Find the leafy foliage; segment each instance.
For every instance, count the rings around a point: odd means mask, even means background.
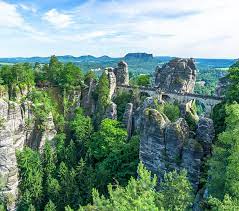
[[[229,73],[227,77],[228,77],[230,82],[230,86],[228,88],[226,95],[227,99],[231,102],[235,101],[239,102],[239,67],[236,65],[235,65],[229,69]]]
[[[112,185],[108,185],[109,197],[110,198],[106,198],[100,195],[97,190],[93,190],[93,205],[89,205],[85,207],[81,207],[80,211],[81,210],[123,210],[165,210],[185,210],[191,206],[192,200],[192,194],[190,185],[186,178],[185,172],[178,174],[176,172],[165,174],[165,179],[163,183],[160,188],[162,190],[158,192],[156,190],[157,180],[156,176],[152,177],[151,173],[140,163],[138,167],[138,179],[131,178],[128,184],[125,188],[117,185],[114,189]],[[180,190],[180,196],[177,191],[177,190]]]
[[[225,120],[226,126],[226,131],[219,134],[217,142],[213,149],[213,154],[212,158],[210,162],[210,167],[209,174],[211,179],[208,185],[209,192],[213,198],[215,197],[221,200],[228,194],[232,199],[237,201],[239,198],[239,193],[238,189],[239,185],[238,180],[239,182],[239,170],[237,166],[238,162],[239,142],[239,136],[238,138],[239,130],[239,104],[232,104],[227,106],[226,107],[226,116]]]
[[[177,104],[167,103],[162,104],[158,104],[157,101],[154,101],[157,110],[163,113],[167,116],[169,120],[173,122],[177,120],[180,116],[180,112],[179,107]]]

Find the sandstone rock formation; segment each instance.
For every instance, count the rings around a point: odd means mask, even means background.
[[[164,133],[166,125],[170,123],[167,117],[161,113],[154,109],[146,109],[144,112],[143,116],[143,120],[140,129],[140,150],[139,155],[140,159],[144,164],[152,173],[157,175],[159,179],[160,180],[161,180],[164,173],[167,169],[167,160],[165,142]]]
[[[128,136],[128,138],[130,138],[132,134],[133,126],[133,105],[132,103],[128,103],[126,106],[125,111],[123,117],[123,124],[127,130]]]
[[[114,68],[114,71],[116,78],[117,85],[129,85],[129,79],[128,66],[126,62],[122,61],[118,63],[118,67]]]
[[[34,130],[32,128],[36,128],[32,111],[32,103],[28,101],[25,101],[21,104],[9,100],[7,95],[2,95],[0,99],[0,176],[4,181],[4,187],[0,192],[0,196],[7,202],[8,210],[15,210],[16,202],[18,195],[18,173],[16,155],[16,150],[22,150],[25,145],[30,144],[32,145],[37,140],[32,139]],[[49,141],[54,137],[56,133],[54,123],[51,115],[51,118],[46,120],[45,125],[45,130],[37,133],[42,134],[38,136],[42,138],[40,140],[41,150],[47,138]]]
[[[197,125],[196,134],[196,139],[202,144],[203,148],[204,151],[206,155],[210,154],[213,140],[214,140],[215,134],[214,126],[213,121],[214,120],[205,117],[201,117]]]
[[[39,125],[37,124],[34,125],[34,128],[31,133],[29,137],[26,141],[26,143],[29,147],[38,151],[41,153],[43,152],[44,146],[46,142],[47,141],[51,141],[55,136],[57,132],[54,125],[52,113],[49,113],[48,117],[46,118],[44,122],[41,123],[41,129],[39,129]],[[51,144],[54,148],[54,143],[52,143]]]
[[[114,119],[112,120],[117,120],[117,106],[114,102],[110,102],[110,103],[106,109],[105,114],[105,118]]]
[[[94,112],[96,108],[96,103],[94,99],[93,94],[95,92],[96,88],[96,81],[94,79],[90,79],[86,84],[86,86],[82,91],[82,96],[81,105],[84,110],[86,114],[87,115],[91,116]]]
[[[196,111],[196,105],[194,100],[193,100],[191,101],[190,101],[186,103],[181,104],[179,105],[180,111],[180,113],[181,117],[185,118],[188,123],[190,124],[190,128],[194,130],[195,128],[196,130],[196,125],[198,122],[199,118]]]
[[[195,191],[198,189],[201,172],[201,168],[203,163],[203,158],[210,153],[208,149],[210,148],[214,136],[212,120],[205,118],[200,119],[197,128],[197,135],[195,139],[191,138],[190,133],[191,133],[190,128],[184,118],[180,118],[175,122],[170,122],[164,114],[152,108],[145,108],[138,121],[140,126],[139,130],[140,136],[140,159],[148,169],[158,176],[159,182],[163,177],[164,173],[170,171],[175,170],[186,169],[188,173],[188,177]]]
[[[3,189],[1,193],[2,197],[8,202],[7,206],[10,211],[14,209],[18,194],[18,173],[16,157],[15,153],[16,149],[22,149],[24,144],[25,139],[24,126],[24,119],[22,118],[21,109],[19,105],[15,103],[11,102],[7,102],[1,99],[0,100],[0,116],[1,120],[0,131],[0,171],[1,177],[4,181],[4,185]]]
[[[108,76],[109,84],[110,93],[109,94],[109,99],[111,100],[114,93],[115,93],[116,85],[116,78],[113,68],[109,68],[105,70]]]
[[[165,64],[161,67],[157,67],[156,70],[155,85],[162,89],[163,91],[174,92],[178,92],[182,93],[187,92],[193,92],[195,84],[196,78],[196,67],[193,59],[186,59],[177,58],[173,59],[169,62]]]

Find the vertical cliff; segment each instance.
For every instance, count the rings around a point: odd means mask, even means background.
[[[202,174],[203,159],[209,155],[214,137],[214,129],[212,120],[204,117],[201,117],[195,127],[196,131],[192,131],[187,122],[184,118],[178,118],[175,122],[171,122],[162,112],[156,109],[155,103],[155,99],[151,98],[147,98],[142,106],[136,110],[134,117],[136,128],[140,134],[140,151],[139,153],[140,159],[148,169],[157,175],[160,181],[163,177],[164,173],[174,170],[186,169],[188,173],[188,177],[195,191],[197,191],[199,187],[201,174]]]
[[[56,133],[55,128],[52,117],[49,113],[49,118],[45,122],[45,130],[39,131],[35,131],[34,128],[36,128],[34,116],[32,112],[32,106],[34,106],[32,103],[26,100],[24,102],[20,103],[20,95],[17,102],[11,101],[6,93],[1,95],[0,100],[0,176],[4,182],[4,186],[0,192],[0,197],[3,198],[7,205],[8,210],[15,210],[17,197],[18,197],[18,172],[16,156],[16,151],[22,150],[25,145],[31,146],[35,145],[36,141],[32,137],[37,135],[39,137],[37,150],[41,150],[46,140],[50,140],[54,137]]]

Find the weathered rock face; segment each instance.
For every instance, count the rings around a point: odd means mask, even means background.
[[[190,129],[184,118],[180,118],[175,122],[170,122],[166,116],[157,110],[150,108],[145,108],[140,120],[140,159],[148,169],[158,176],[159,181],[163,178],[164,172],[175,170],[186,169],[188,173],[188,177],[195,191],[198,189],[199,182],[203,158],[208,153],[203,140],[203,131],[212,134],[206,139],[209,146],[213,135],[211,121],[207,119],[201,120],[198,127],[199,133],[197,140],[190,138]],[[205,127],[203,126],[210,125],[211,129],[207,132]]]
[[[186,121],[182,118],[181,118],[176,121],[176,122],[168,124],[165,128],[164,134],[165,140],[165,145],[166,153],[168,160],[167,159],[168,165],[168,169],[178,169],[179,167],[178,165],[182,156],[183,148],[185,144],[189,137],[189,126],[188,126]]]
[[[204,151],[207,154],[205,155],[209,155],[211,151],[212,143],[214,139],[215,135],[214,125],[213,124],[213,120],[208,118],[202,117],[201,117],[197,125],[196,134],[196,139],[202,144]]]
[[[167,117],[161,113],[160,114],[157,110],[151,109],[145,109],[144,112],[143,116],[143,120],[141,124],[140,133],[140,150],[139,155],[140,159],[149,170],[153,173],[157,175],[159,179],[161,179],[163,174],[167,169],[167,163],[166,150],[164,132],[166,125],[170,123]]]
[[[95,92],[96,88],[96,81],[94,79],[90,79],[87,84],[87,85],[82,91],[82,95],[81,106],[83,107],[86,114],[87,115],[91,116],[95,111],[96,105],[96,103],[94,99],[93,94]]]
[[[105,114],[105,118],[114,119],[112,120],[117,120],[117,105],[115,103],[111,102],[110,103],[106,109]]]
[[[18,103],[10,101],[6,97],[0,99],[0,176],[4,181],[4,187],[0,192],[0,196],[7,202],[8,210],[15,210],[16,202],[18,195],[18,173],[16,155],[16,150],[22,150],[25,145],[29,143],[33,143],[35,140],[31,139],[33,135],[33,128],[35,128],[34,123],[35,125],[34,118],[32,112],[32,103],[28,101],[23,102],[21,105]],[[53,121],[52,117],[46,121],[45,130],[42,131],[41,136],[41,148],[42,148],[46,140],[50,140],[54,137],[56,133]]]
[[[116,85],[116,78],[113,68],[109,68],[105,70],[108,76],[109,84],[110,93],[109,94],[109,99],[111,100],[114,93],[115,93]]]
[[[190,101],[188,103],[182,104],[179,105],[181,117],[185,118],[189,123],[190,121],[190,125],[191,129],[195,130],[196,129],[196,125],[198,122],[199,118],[196,111],[195,102],[194,100]]]
[[[52,113],[49,113],[49,115],[41,125],[41,127],[40,129],[38,124],[34,124],[34,128],[31,133],[29,137],[26,141],[26,143],[29,147],[38,151],[41,153],[43,152],[44,146],[46,142],[47,141],[51,141],[55,136],[57,132],[54,125]],[[52,143],[51,144],[54,148],[54,143]]]
[[[187,92],[193,92],[195,84],[196,78],[196,67],[193,59],[187,59],[175,58],[161,67],[156,67],[156,72],[155,85],[162,89],[162,90],[170,92],[178,92],[182,93]]]
[[[116,78],[117,85],[129,85],[129,79],[128,66],[126,62],[122,61],[118,63],[118,67],[115,68],[114,71]]]
[[[127,130],[128,135],[129,139],[131,137],[133,128],[132,129],[133,125],[132,126],[133,122],[133,105],[132,103],[128,103],[126,106],[125,111],[123,117],[123,124]]]
[[[0,123],[1,121],[0,130],[0,174],[4,181],[5,186],[4,186],[1,194],[6,201],[8,201],[7,205],[9,210],[13,210],[15,208],[15,204],[18,194],[18,189],[17,191],[18,183],[18,173],[16,157],[15,153],[16,149],[22,149],[24,145],[25,140],[24,121],[22,114],[21,107],[17,103],[11,102],[7,102],[1,99],[0,100]]]
[[[199,142],[194,139],[188,139],[183,148],[181,166],[181,168],[183,168],[187,170],[187,174],[188,178],[191,183],[194,190],[197,190],[199,185],[200,177],[202,163],[203,153],[204,155],[202,146]]]
[[[141,125],[141,124],[143,121],[144,117],[143,113],[146,108],[151,108],[156,109],[156,105],[155,103],[159,104],[163,104],[165,102],[160,99],[156,97],[148,97],[144,100],[143,104],[134,111],[133,122],[134,129],[133,127],[133,129],[138,131],[139,133]]]

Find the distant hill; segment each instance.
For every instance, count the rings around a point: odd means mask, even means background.
[[[105,55],[100,57],[96,57],[91,55],[85,55],[77,57],[69,55],[57,56],[61,62],[72,62],[78,65],[83,71],[87,71],[90,69],[103,69],[107,67],[115,67],[120,60],[124,60],[128,63],[130,71],[140,73],[153,73],[156,67],[157,66],[167,62],[173,58],[169,56],[155,56],[155,58],[152,54],[144,53],[128,53],[123,57],[119,58],[115,58]],[[196,63],[199,70],[203,69],[204,70],[208,70],[218,68],[227,68],[234,64],[236,60],[230,59],[212,59],[196,58]],[[32,57],[28,58],[22,57],[16,57],[14,58],[0,58],[0,64],[15,63],[21,63],[26,62],[33,63],[37,62],[42,63],[48,63],[51,57]]]
[[[145,60],[149,60],[153,59],[153,54],[141,53],[129,53],[125,55],[123,59],[127,60],[136,59]]]

